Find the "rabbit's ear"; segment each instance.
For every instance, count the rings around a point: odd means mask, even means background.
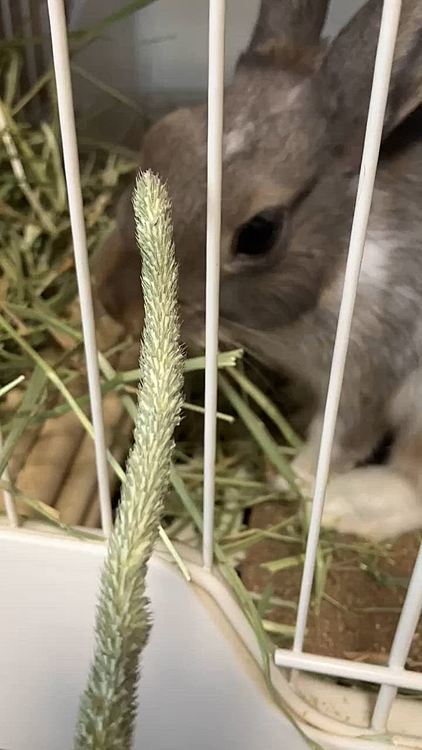
[[[321,32],[325,21],[329,0],[262,0],[257,21],[248,48],[244,54],[243,59],[257,51],[264,50],[271,43],[277,42],[280,46],[303,48],[317,46],[320,39]]]
[[[353,161],[360,158],[368,110],[382,10],[382,0],[368,0],[332,43],[316,77],[320,79],[322,89],[326,92],[328,116],[332,126],[333,146]],[[422,100],[422,0],[403,0],[398,34],[383,133],[384,139],[412,112]]]

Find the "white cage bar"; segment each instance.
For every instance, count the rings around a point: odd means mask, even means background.
[[[422,610],[422,544],[421,544],[411,579],[390,653],[388,673],[395,674],[398,670],[402,670],[406,662]],[[390,711],[397,693],[398,682],[394,682],[389,685],[384,683],[380,691],[374,711],[372,723],[375,730],[381,731],[385,729]],[[419,690],[422,690],[422,675],[419,675]]]
[[[95,451],[101,513],[101,522],[104,533],[108,536],[112,527],[112,512],[109,485],[107,456],[101,394],[92,294],[89,269],[79,165],[68,46],[67,37],[65,9],[63,0],[48,0],[48,4],[55,75],[67,190],[80,303],[88,379],[90,402],[94,431]]]
[[[217,416],[217,371],[219,308],[220,254],[222,179],[223,115],[224,87],[224,46],[225,24],[225,0],[210,0],[209,9],[209,68],[208,91],[208,149],[207,160],[208,168],[207,193],[206,290],[206,357],[205,380],[204,458],[204,480],[203,499],[204,519],[203,542],[203,561],[206,568],[211,570],[213,558],[216,439]]]
[[[328,479],[333,443],[355,303],[373,193],[389,86],[401,7],[401,0],[385,0],[383,10],[375,66],[360,174],[341,303],[331,368],[315,483],[315,488],[298,610],[293,650],[299,653],[303,647],[316,561],[322,515]]]
[[[314,655],[303,651],[306,626],[310,605],[316,558],[333,441],[355,302],[378,161],[385,110],[401,8],[401,0],[384,0],[362,161],[333,357],[322,433],[315,488],[298,610],[293,650],[279,649],[275,651],[275,664],[280,667],[378,684],[380,688],[372,719],[372,732],[384,733],[398,689],[422,691],[422,674],[404,669],[422,609],[422,544],[416,561],[390,654],[388,667]],[[208,154],[206,324],[205,413],[204,434],[204,498],[203,565],[208,571],[212,568],[215,482],[218,335],[223,131],[225,0],[209,0]],[[47,0],[48,4],[68,197],[81,309],[91,408],[94,426],[97,477],[99,488],[102,528],[107,535],[112,527],[112,519],[96,340],[83,211],[64,6],[64,0]],[[1,0],[0,6],[5,36],[12,37],[11,0]],[[5,505],[10,525],[15,526],[18,520],[12,497],[6,492]],[[27,6],[27,0],[20,0],[21,7]]]
[[[410,690],[422,690],[422,674],[396,667],[387,667],[316,655],[310,653],[289,651],[281,649],[277,649],[275,656],[276,665],[280,666],[344,679],[348,679],[399,687]]]

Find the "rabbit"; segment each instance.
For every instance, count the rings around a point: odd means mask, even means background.
[[[286,373],[309,389],[316,405],[305,445],[292,464],[304,492],[312,495],[328,381],[352,221],[382,7],[381,0],[368,0],[329,46],[321,38],[329,0],[263,0],[249,46],[240,57],[234,79],[225,91],[220,311],[221,343],[241,345],[276,371]],[[342,532],[380,541],[422,527],[422,244],[422,131],[409,127],[422,99],[422,0],[403,0],[401,17],[383,133],[383,142],[362,266],[335,435],[322,525]],[[140,168],[153,170],[165,180],[172,200],[176,252],[180,266],[180,301],[185,341],[203,342],[205,310],[206,167],[207,107],[200,105],[175,111],[154,124],[141,145]],[[134,244],[130,197],[126,194],[119,213],[122,243],[126,249]],[[389,430],[395,435],[388,462],[384,466],[364,465]]]

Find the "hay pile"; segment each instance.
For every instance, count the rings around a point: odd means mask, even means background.
[[[99,522],[99,512],[77,291],[57,117],[54,107],[43,122],[34,125],[30,119],[30,104],[42,84],[24,95],[20,94],[21,57],[13,47],[0,49],[0,226],[2,247],[0,257],[0,386],[24,377],[1,401],[2,439],[0,466],[3,487],[13,491],[21,513],[41,515],[54,524],[96,526]],[[272,491],[267,482],[268,463],[292,481],[289,463],[301,443],[264,387],[259,388],[242,362],[241,351],[221,355],[219,434],[216,483],[216,555],[223,572],[243,606],[258,637],[265,664],[274,641],[286,646],[292,640],[298,591],[306,539],[307,520],[303,499],[293,490],[283,496]],[[374,661],[374,650],[384,659],[391,639],[418,542],[418,535],[398,541],[396,545],[371,545],[322,533],[307,647],[311,650]],[[116,466],[110,468],[110,480],[118,494],[117,467],[123,463],[131,438],[134,387],[139,372],[126,365],[120,354],[137,351],[136,337],[105,312],[103,301],[96,299],[101,371],[108,444]],[[165,523],[170,538],[199,547],[202,518],[202,394],[186,405],[186,418],[180,432]],[[101,256],[114,231],[113,206],[126,176],[135,169],[135,156],[124,150],[104,144],[81,149],[81,171],[89,254]],[[188,389],[196,376],[202,387],[203,358],[186,362]],[[378,602],[371,609],[370,631],[362,625],[368,621],[368,596]],[[409,667],[420,664],[419,648],[414,647]],[[3,474],[9,462],[10,478]],[[51,85],[51,79],[45,76],[44,85]]]

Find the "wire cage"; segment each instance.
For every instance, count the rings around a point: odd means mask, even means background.
[[[298,608],[294,641],[292,649],[276,649],[271,670],[274,687],[308,736],[325,747],[354,748],[422,747],[422,714],[416,692],[422,692],[422,673],[404,668],[422,610],[422,545],[416,560],[387,664],[383,666],[315,655],[304,651],[304,644],[334,433],[379,153],[401,5],[400,0],[384,0],[360,177],[330,377]],[[204,517],[202,566],[191,560],[194,581],[211,596],[255,660],[259,660],[258,651],[251,631],[213,568],[219,299],[219,268],[222,180],[225,0],[209,0],[208,169],[205,410],[204,443]],[[95,436],[95,457],[103,533],[107,536],[112,528],[112,514],[93,303],[85,230],[66,26],[66,9],[70,5],[62,0],[7,2],[1,2],[1,33],[7,39],[23,30],[23,36],[41,32],[49,22],[54,64],[66,180],[81,311],[91,410]],[[1,545],[12,548],[25,538],[25,526],[21,529],[13,495],[5,491],[5,506],[9,526],[1,529]],[[50,52],[45,47],[36,48],[29,43],[25,47],[27,79],[32,84]],[[357,681],[364,686],[354,689],[327,681],[325,677]],[[368,683],[378,687],[377,692],[365,690]],[[399,695],[400,690],[410,691],[410,696]],[[34,543],[31,535],[28,549]]]

